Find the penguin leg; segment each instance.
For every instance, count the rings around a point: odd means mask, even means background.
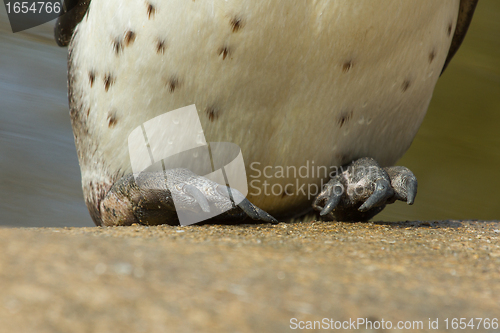
[[[313,204],[314,209],[327,219],[341,221],[364,221],[368,220],[384,209],[385,206],[398,200],[405,201],[410,205],[414,203],[417,190],[417,179],[410,170],[400,166],[381,168],[373,158],[361,158],[348,165],[343,171],[332,178],[325,186],[323,190],[316,198]]]
[[[252,204],[238,191],[216,183],[206,178],[197,175],[186,169],[173,169],[159,172],[142,173],[135,177],[131,174],[121,178],[112,186],[99,205],[102,226],[124,226],[136,223],[146,225],[158,225],[163,224],[176,225],[180,224],[178,216],[179,211],[187,212],[192,217],[199,213],[204,214],[211,214],[212,218],[202,222],[219,223],[237,223],[249,217],[254,220],[271,223],[279,223],[272,216]]]

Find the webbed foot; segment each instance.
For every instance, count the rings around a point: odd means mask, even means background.
[[[366,221],[382,211],[385,206],[398,200],[405,201],[409,204],[413,204],[417,191],[417,179],[410,170],[400,166],[381,168],[373,158],[361,158],[348,165],[344,171],[331,179],[325,186],[323,190],[316,198],[312,207],[319,212],[322,217],[339,221]]]
[[[192,224],[208,220],[216,222],[237,222],[248,217],[252,219],[270,223],[279,223],[276,219],[247,200],[240,192],[197,175],[186,169],[173,169],[162,172],[145,172],[135,177],[131,174],[119,179],[111,188],[100,204],[100,209],[102,225],[107,226],[130,225],[135,223],[149,225],[171,224],[169,225]]]

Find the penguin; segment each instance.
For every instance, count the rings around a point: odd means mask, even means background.
[[[275,223],[279,219],[300,216],[313,209],[324,219],[342,221],[365,221],[379,213],[385,206],[398,200],[413,204],[417,191],[417,178],[408,168],[394,165],[409,148],[424,118],[437,81],[462,43],[473,16],[478,0],[367,0],[359,1],[337,0],[191,0],[136,0],[127,2],[96,0],[67,0],[55,27],[55,39],[60,46],[68,46],[68,91],[70,115],[81,172],[84,197],[92,219],[97,226],[179,224],[173,194],[183,197],[183,209],[218,207],[225,212],[207,222],[256,220]],[[248,194],[236,204],[229,188],[182,168],[141,174],[141,184],[155,184],[149,188],[140,185],[132,170],[127,143],[131,131],[161,114],[195,104],[207,141],[236,143],[241,149],[247,173]]]

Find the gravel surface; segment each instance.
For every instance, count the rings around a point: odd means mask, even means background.
[[[435,222],[367,223],[311,222],[270,225],[151,227],[41,229],[0,229],[0,332],[284,332],[302,321],[322,321],[324,317],[331,323],[367,318],[373,322],[391,321],[394,332],[407,330],[394,329],[399,321],[422,321],[424,326],[420,331],[429,331],[429,321],[439,320],[439,331],[446,331],[445,319],[449,318],[450,330],[452,318],[500,318],[500,222],[440,221]],[[365,326],[360,326],[360,331],[368,331]]]

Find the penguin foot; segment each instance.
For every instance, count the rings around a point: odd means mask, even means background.
[[[368,220],[384,209],[385,206],[398,200],[405,201],[410,205],[414,203],[417,190],[417,179],[409,169],[399,166],[381,168],[373,158],[361,158],[348,165],[343,171],[335,176],[325,185],[323,190],[316,198],[312,206],[323,217],[329,220],[346,221],[364,221]]]
[[[276,219],[247,200],[239,191],[216,183],[206,178],[197,175],[186,169],[174,169],[158,172],[142,173],[135,177],[131,174],[123,177],[114,184],[100,203],[99,208],[102,226],[123,226],[135,224],[154,225],[168,224],[173,225],[187,225],[201,222],[206,223],[237,223],[249,217],[254,220],[271,223],[279,223]]]

